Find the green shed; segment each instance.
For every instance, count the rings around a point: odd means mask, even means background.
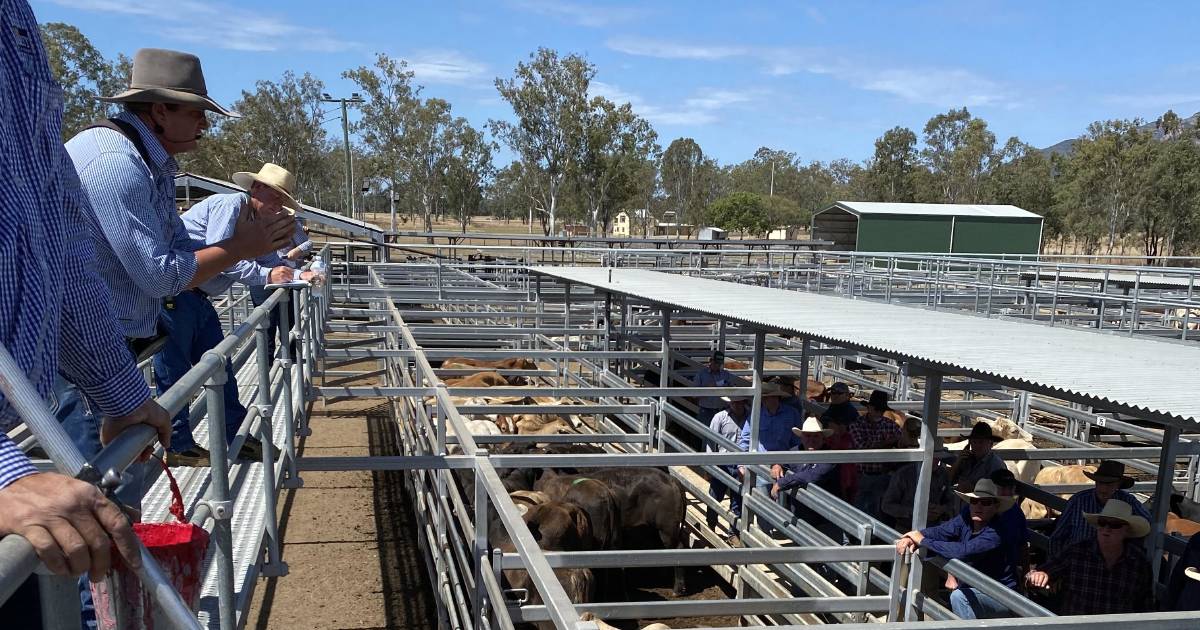
[[[1039,254],[1043,217],[1012,205],[890,203],[839,201],[815,214],[812,221],[812,238],[833,241],[833,251],[991,254]]]

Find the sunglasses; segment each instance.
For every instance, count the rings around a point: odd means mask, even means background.
[[[1109,519],[1101,518],[1096,521],[1097,527],[1109,529],[1120,529],[1127,526],[1127,522],[1117,519]]]
[[[985,507],[992,506],[997,504],[997,499],[991,498],[971,498],[969,501],[970,505],[980,505]]]

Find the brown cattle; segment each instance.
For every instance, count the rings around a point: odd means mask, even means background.
[[[514,369],[533,370],[538,368],[535,362],[526,358],[516,357],[494,360],[487,360],[457,357],[454,357],[443,360],[440,368],[470,368],[483,367],[497,369]]]
[[[588,514],[593,536],[599,549],[607,550],[618,548],[618,536],[619,530],[617,526],[618,508],[616,496],[607,485],[585,475],[556,475],[548,477],[545,483],[539,486],[540,492],[550,498],[578,505]]]
[[[551,501],[527,508],[522,518],[540,548],[549,551],[580,551],[589,550],[585,545],[591,537],[588,518],[580,507],[560,502]],[[594,579],[590,569],[554,569],[555,574],[573,603],[590,603],[594,597]],[[503,574],[506,582],[512,589],[526,589],[529,593],[528,605],[542,604],[541,595],[535,589],[527,573],[522,570],[504,570]],[[489,538],[493,546],[505,553],[515,553],[515,546],[499,519],[494,519],[489,525]],[[554,628],[553,624],[549,622],[534,624],[540,628]]]
[[[493,371],[489,372],[481,372],[467,376],[453,378],[443,379],[443,382],[449,387],[471,387],[475,388],[488,387],[517,386],[521,386],[526,384],[526,380],[521,376],[507,377],[503,376],[497,372]]]
[[[1188,538],[1200,532],[1200,523],[1180,517],[1168,511],[1167,519],[1164,531],[1168,534],[1173,534]]]
[[[808,379],[806,383],[806,398],[811,401],[818,402],[828,402],[828,394],[826,385],[820,381]]]
[[[623,548],[641,548],[656,546],[667,549],[683,548],[687,541],[682,527],[687,505],[682,485],[668,473],[657,468],[624,467],[590,471],[586,476],[604,483],[611,489],[617,500],[619,511],[620,537]],[[675,596],[683,595],[686,590],[685,575],[682,567],[676,567],[673,589]],[[557,475],[547,470],[535,484],[535,489],[540,490]]]
[[[724,362],[724,368],[730,370],[744,370],[749,369],[749,365],[744,362],[731,359],[726,359]]]
[[[517,414],[510,416],[501,416],[497,423],[503,426],[511,426],[515,428],[518,435],[541,435],[574,434],[580,432],[571,425],[569,421],[555,415],[545,414]]]

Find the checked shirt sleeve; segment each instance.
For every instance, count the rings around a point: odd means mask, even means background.
[[[0,491],[22,477],[36,473],[37,471],[25,454],[4,433],[0,433]]]
[[[61,172],[64,193],[63,206],[66,217],[64,224],[66,253],[62,269],[65,291],[62,307],[59,353],[60,369],[70,381],[80,387],[105,415],[116,416],[128,414],[147,400],[150,395],[142,374],[137,370],[111,306],[112,301],[107,285],[96,272],[92,242],[84,232],[84,215],[88,201],[82,192],[71,161],[64,150],[61,155]]]
[[[172,219],[160,217],[152,199],[152,185],[143,173],[145,168],[137,156],[107,151],[79,169],[79,176],[87,190],[96,217],[105,237],[130,277],[146,295],[159,298],[177,295],[187,289],[198,267],[194,252],[175,248],[173,244],[167,242],[164,222]]]
[[[205,231],[205,245],[212,246],[232,237],[236,228],[236,223],[248,198],[244,194],[222,196],[220,201],[211,205]],[[265,285],[272,266],[265,266],[262,261],[272,259],[265,256],[255,260],[244,260],[240,261],[223,272],[224,276],[249,286],[261,286]],[[273,259],[278,260],[278,256],[272,254]]]

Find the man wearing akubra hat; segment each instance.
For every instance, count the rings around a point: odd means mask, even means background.
[[[781,404],[782,399],[792,395],[776,383],[767,382],[762,384],[758,447],[758,451],[782,451],[793,450],[800,446],[800,438],[791,430],[802,426],[801,420],[794,408]],[[773,482],[784,475],[783,465],[773,464],[770,479],[757,479],[756,483],[764,492],[768,490]],[[739,439],[739,446],[744,450],[749,451],[752,422],[748,422],[743,426]],[[745,475],[745,467],[740,467],[741,473]]]
[[[154,373],[159,392],[165,392],[189,371],[207,351],[217,346],[224,337],[220,319],[209,298],[223,295],[234,282],[257,287],[294,280],[315,281],[318,276],[310,271],[299,271],[285,265],[275,250],[255,258],[240,261],[211,279],[170,299],[161,316],[161,321],[168,334],[168,341],[154,359]],[[182,215],[182,223],[193,242],[209,245],[222,242],[231,236],[243,215],[263,218],[293,215],[299,206],[293,196],[295,178],[288,170],[268,162],[257,173],[241,172],[233,174],[233,181],[250,192],[209,195]],[[173,420],[173,437],[167,458],[170,465],[209,466],[209,453],[192,438],[189,413],[185,407]],[[231,366],[226,365],[226,381],[224,388],[226,437],[231,440],[245,418],[246,410],[238,398],[238,385]],[[262,459],[262,445],[256,437],[248,436],[241,455],[249,459]]]
[[[244,218],[226,241],[206,247],[191,241],[176,212],[174,177],[178,168],[174,156],[193,149],[209,125],[205,111],[236,116],[208,97],[199,59],[187,53],[157,49],[141,49],[135,54],[129,90],[100,100],[123,104],[124,112],[80,132],[65,144],[91,208],[83,217],[96,252],[96,270],[112,292],[111,302],[133,354],[151,354],[163,338],[157,322],[165,299],[201,284],[238,261],[270,252],[286,241],[291,229],[291,217]],[[59,419],[76,440],[85,439],[93,419],[83,404],[60,406]],[[55,391],[60,400],[80,399],[77,388],[60,378]],[[132,471],[124,498],[131,503],[140,493],[140,482]]]
[[[787,472],[777,480],[771,489],[771,496],[776,499],[780,491],[784,491],[799,487],[806,487],[810,484],[816,484],[837,495],[838,491],[837,464],[831,463],[802,463],[785,465]],[[826,448],[826,439],[832,435],[833,430],[823,428],[817,417],[807,417],[801,427],[792,427],[793,434],[800,438],[803,450],[810,451],[822,450]]]
[[[980,420],[973,427],[967,438],[967,446],[951,466],[949,477],[951,483],[959,492],[972,488],[977,481],[987,477],[997,470],[1006,467],[1003,461],[992,450],[996,443],[1003,440],[994,434],[991,425]]]
[[[895,543],[898,554],[921,547],[948,559],[958,559],[1008,587],[1015,589],[1017,582],[1016,569],[1003,546],[1000,534],[995,527],[995,517],[1015,505],[1015,497],[1003,495],[992,480],[984,478],[979,481],[971,492],[956,491],[957,495],[970,506],[968,511],[935,526],[907,533]],[[995,599],[968,584],[957,582],[957,588],[951,593],[950,602],[954,613],[964,619],[992,618],[1005,615],[1007,609]]]
[[[876,389],[871,395],[867,407],[867,414],[858,421],[850,426],[850,433],[855,448],[861,450],[886,449],[895,447],[902,436],[902,430],[894,421],[884,416],[884,412],[889,410],[887,393]],[[854,500],[854,506],[876,519],[882,515],[880,509],[882,498],[888,487],[892,470],[890,464],[884,463],[858,463],[859,477],[857,495]]]
[[[1072,496],[1056,522],[1055,528],[1049,538],[1049,556],[1053,557],[1074,543],[1092,538],[1096,535],[1096,529],[1087,525],[1085,513],[1099,513],[1113,498],[1129,505],[1133,513],[1149,521],[1150,515],[1135,497],[1126,490],[1134,484],[1134,479],[1124,474],[1124,464],[1113,460],[1102,461],[1095,472],[1084,471],[1084,474],[1095,482],[1095,488],[1081,491]]]
[[[1134,512],[1130,505],[1122,501],[1108,500],[1101,511],[1083,514],[1085,522],[1094,530],[1094,537],[1075,542],[1025,576],[1028,583],[1035,588],[1048,589],[1055,585],[1062,596],[1060,615],[1092,615],[1153,611],[1154,598],[1151,567],[1141,546],[1134,541],[1151,532],[1150,521]]]

